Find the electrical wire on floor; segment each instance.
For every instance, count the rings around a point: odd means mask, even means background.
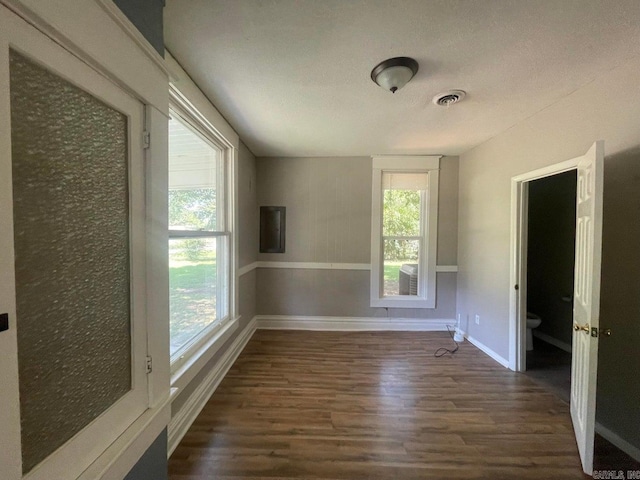
[[[448,331],[451,338],[455,345],[455,348],[452,350],[448,348],[444,347],[441,347],[437,349],[434,353],[434,357],[439,358],[447,354],[448,353],[453,355],[459,348],[459,344],[455,340],[453,331],[450,325],[446,325]]]

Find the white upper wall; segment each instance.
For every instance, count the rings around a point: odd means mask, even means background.
[[[633,61],[605,73],[592,82],[547,108],[461,156],[460,163],[458,261],[459,265],[458,283],[457,312],[463,315],[481,315],[480,326],[469,321],[469,334],[506,359],[509,352],[509,297],[513,290],[510,284],[510,181],[513,176],[584,154],[594,141],[604,139],[606,156],[636,148],[640,143],[640,62],[636,57]]]

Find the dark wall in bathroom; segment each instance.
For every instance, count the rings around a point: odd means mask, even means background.
[[[561,299],[573,295],[575,237],[576,171],[572,171],[530,182],[529,187],[528,258],[527,273],[527,310],[542,317],[542,323],[537,330],[569,346],[572,340],[572,302]]]

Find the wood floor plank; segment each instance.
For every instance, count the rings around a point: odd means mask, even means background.
[[[447,332],[329,332],[257,331],[173,454],[169,462],[170,480],[223,479],[434,479],[584,479],[566,404],[525,376],[505,369],[467,342],[461,345],[456,355],[434,358],[435,349],[452,344]]]

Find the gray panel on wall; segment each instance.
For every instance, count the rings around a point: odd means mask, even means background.
[[[23,467],[26,473],[101,414],[131,388],[130,286],[129,281],[129,218],[127,118],[82,90],[12,51],[10,61],[13,191],[18,350]]]
[[[118,7],[136,27],[160,55],[164,56],[163,19],[163,8],[165,4],[165,0],[113,0]]]

